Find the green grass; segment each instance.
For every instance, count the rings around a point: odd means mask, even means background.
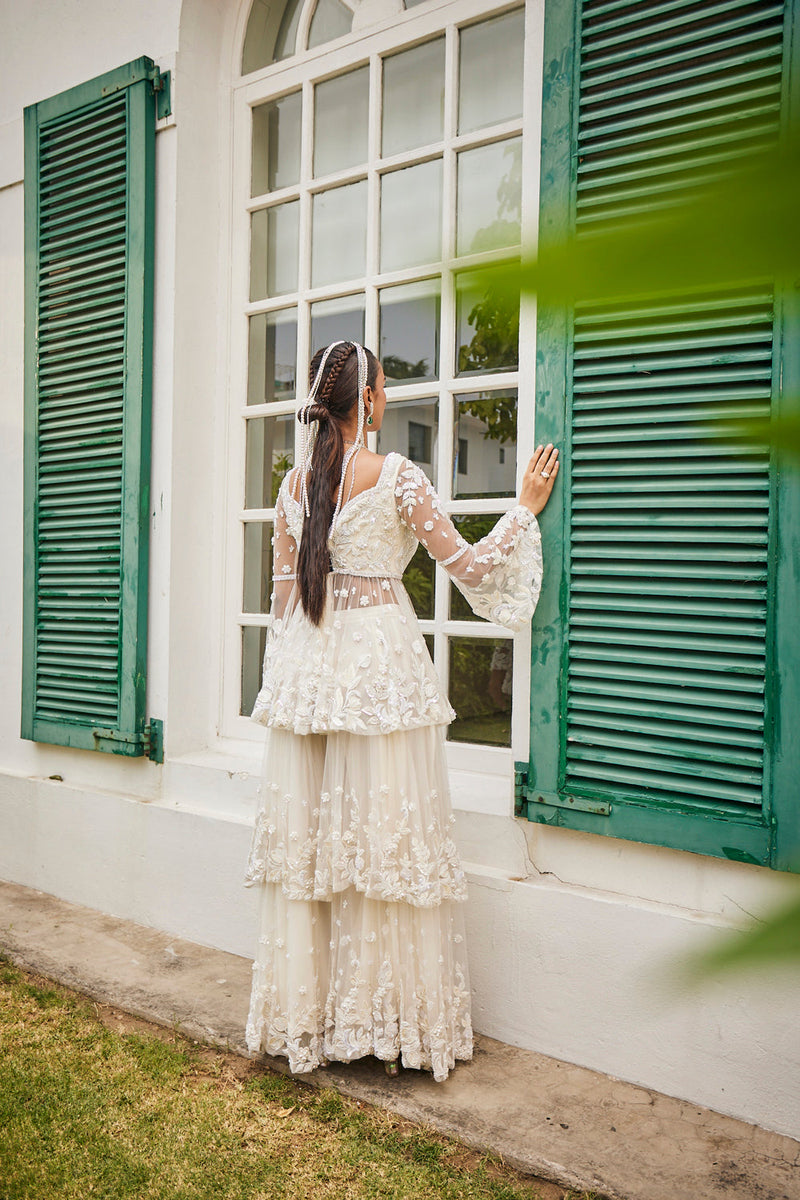
[[[65,1200],[142,1197],[152,1200],[240,1200],[347,1200],[440,1198],[444,1200],[528,1200],[565,1195],[561,1190],[517,1176],[501,1163],[377,1109],[347,1100],[334,1091],[317,1091],[235,1055],[201,1045],[173,1031],[156,1030],[134,1019],[124,1019],[65,989],[28,976],[4,960],[0,965],[0,1200]]]

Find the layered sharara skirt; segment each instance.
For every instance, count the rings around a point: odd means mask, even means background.
[[[369,736],[347,731],[303,734],[268,726],[258,808],[245,884],[260,887],[260,923],[246,1036],[249,1051],[287,1057],[292,1072],[308,1072],[326,1060],[348,1061],[369,1055],[432,1071],[435,1079],[444,1080],[456,1061],[472,1058],[470,995],[463,918],[466,882],[451,834],[452,818],[444,750],[444,724],[435,724]]]

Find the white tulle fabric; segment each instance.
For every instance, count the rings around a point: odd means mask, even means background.
[[[401,454],[386,456],[376,485],[345,503],[329,543],[331,562],[324,617],[317,628],[303,615],[295,574],[303,521],[295,471],[285,478],[277,498],[274,546],[275,582],[261,688],[251,717],[267,727],[263,773],[244,884],[260,887],[260,926],[246,1034],[249,1051],[287,1056],[292,1072],[309,1071],[326,1059],[346,1061],[368,1055],[431,1071],[443,1081],[457,1060],[472,1058],[470,995],[463,923],[466,882],[451,834],[452,818],[444,750],[445,727],[455,715],[442,689],[401,578],[420,540],[451,576],[477,613],[514,630],[529,621],[538,597],[543,566],[536,517],[520,505],[508,511],[482,541],[471,546],[458,534],[425,474]]]
[[[470,544],[457,532],[426,475],[402,454],[387,454],[377,484],[352,498],[342,509],[330,546],[332,571],[327,578],[326,616],[319,626],[310,625],[303,614],[296,582],[296,559],[302,531],[303,510],[291,491],[294,472],[285,477],[276,502],[274,569],[275,587],[264,661],[263,682],[251,716],[260,723],[304,733],[347,730],[367,735],[450,722],[456,716],[439,681],[401,577],[419,541],[445,568],[476,614],[515,631],[529,623],[540,592],[542,573],[541,539],[537,519],[524,505],[509,509],[480,543]]]

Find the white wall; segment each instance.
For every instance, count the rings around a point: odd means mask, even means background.
[[[0,82],[0,437],[0,744],[0,877],[249,957],[255,940],[256,893],[242,886],[260,756],[259,745],[218,739],[224,496],[229,291],[227,245],[230,163],[230,70],[244,17],[232,0],[138,3],[48,0],[26,8],[0,0],[3,65]],[[25,742],[19,736],[22,486],[22,107],[145,53],[173,72],[173,113],[157,134],[157,251],[148,713],[166,719],[167,759],[164,766]],[[706,939],[715,940],[796,888],[797,880],[759,868],[515,821],[511,814],[511,781],[452,772],[459,844],[470,871],[469,931],[477,1029],[496,1037],[620,1076],[800,1138],[800,1051],[796,1006],[788,978],[737,979],[694,996],[670,992],[660,972],[672,957]]]

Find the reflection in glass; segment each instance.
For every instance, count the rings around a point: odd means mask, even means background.
[[[511,714],[513,659],[513,644],[510,639],[449,637],[449,698],[458,716],[448,727],[447,736],[449,741],[507,746],[511,745]]]
[[[259,404],[292,397],[295,393],[297,345],[297,309],[290,308],[269,313],[255,314],[249,318],[249,351],[247,404]]]
[[[242,662],[241,685],[241,702],[240,711],[241,715],[250,716],[261,685],[264,655],[266,643],[266,626],[244,626],[242,630]]]
[[[462,30],[460,36],[459,112],[458,132],[463,133],[522,116],[523,79],[524,10],[520,9]]]
[[[510,289],[508,275],[501,268],[461,274],[456,277],[456,358],[458,374],[493,371],[516,368],[518,360],[519,322],[519,294]]]
[[[345,35],[351,31],[353,15],[353,11],[338,0],[318,0],[309,30],[308,47],[312,48]]]
[[[365,323],[365,300],[363,294],[314,303],[311,307],[311,321],[310,342],[312,354],[336,340],[349,340],[363,344]]]
[[[366,239],[367,185],[365,180],[323,192],[313,196],[312,260],[312,282],[314,286],[357,277],[364,274],[366,263]]]
[[[296,419],[294,413],[279,416],[251,418],[247,421],[245,477],[245,508],[268,508],[274,504],[283,478],[294,464],[294,435]]]
[[[291,56],[295,53],[296,37],[303,0],[288,0],[283,10],[271,0],[253,0],[250,12],[243,46],[242,65],[242,74],[247,74]]]
[[[453,438],[454,452],[453,497],[461,499],[512,496],[516,494],[516,450],[517,394],[516,388],[507,391],[471,393],[454,398],[454,425]]]
[[[457,253],[461,255],[516,245],[520,242],[522,145],[519,137],[461,153],[458,157],[457,210]]]
[[[273,526],[271,522],[245,522],[244,528],[243,585],[243,613],[265,613],[269,611],[272,588],[272,544]]]
[[[383,175],[381,182],[381,269],[385,271],[439,261],[441,251],[442,161],[438,159]]]
[[[434,618],[434,591],[435,563],[420,542],[403,575],[403,582],[418,618]],[[431,646],[431,656],[433,651]]]
[[[300,178],[301,92],[295,92],[278,100],[256,106],[252,112],[252,160],[251,195],[255,196],[296,184]]]
[[[437,400],[428,398],[403,401],[392,401],[386,405],[380,431],[377,436],[377,449],[379,454],[386,454],[394,450],[406,455],[421,467],[435,486],[438,439],[438,421]]]
[[[320,176],[364,162],[367,157],[368,105],[369,95],[369,67],[365,67],[334,78],[315,86],[314,176]]]
[[[470,544],[474,544],[490,533],[500,518],[501,514],[482,514],[457,515],[452,517],[455,527]],[[456,586],[451,582],[449,590],[449,619],[483,621],[471,609],[466,599]]]
[[[443,135],[445,44],[444,38],[440,37],[408,50],[386,58],[383,64],[383,112],[382,153],[384,157],[441,140]]]
[[[299,227],[299,201],[292,202],[253,212],[251,219],[251,273],[250,300],[256,300],[297,290],[298,276]]]
[[[439,324],[440,316],[440,280],[435,280],[381,289],[380,294],[380,356],[388,384],[430,380],[438,377]]]

